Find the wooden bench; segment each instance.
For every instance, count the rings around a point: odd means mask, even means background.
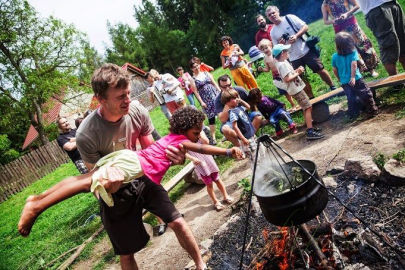
[[[312,105],[319,105],[313,107],[313,111],[314,121],[321,122],[316,120],[316,118],[321,118],[326,120],[329,116],[329,112],[327,104],[323,102],[335,96],[341,95],[344,93],[343,89],[344,88],[340,87],[336,89],[319,96],[310,100]],[[366,83],[373,90],[377,89],[379,88],[393,86],[405,83],[405,73],[402,73],[395,75]],[[302,109],[299,106],[293,109],[287,110],[292,114]]]
[[[193,171],[194,167],[194,166],[193,162],[189,162],[187,165],[182,168],[180,172],[179,172],[172,178],[166,183],[163,186],[167,192],[168,192],[174,188],[182,179]]]

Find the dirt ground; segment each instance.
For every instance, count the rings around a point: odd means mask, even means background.
[[[330,169],[344,166],[345,160],[349,158],[364,155],[374,155],[378,152],[390,156],[405,147],[405,118],[395,119],[395,108],[382,109],[377,117],[365,120],[360,119],[354,122],[348,122],[341,104],[330,105],[331,116],[329,120],[319,125],[323,130],[326,138],[315,141],[307,141],[304,134],[305,127],[301,128],[299,133],[281,139],[277,142],[297,159],[310,159],[318,165],[318,171],[321,176]],[[204,186],[192,185],[181,199],[176,202],[176,206],[180,212],[184,214],[185,219],[190,226],[198,242],[211,238],[221,225],[229,219],[231,212],[230,206],[218,213],[214,210]],[[189,263],[190,258],[177,241],[174,233],[169,229],[164,235],[151,238],[149,245],[135,256],[140,269],[182,269]],[[222,178],[227,187],[228,192],[235,198],[240,198],[241,190],[237,185],[238,181],[251,175],[249,162],[245,160],[234,163],[233,167],[222,173]],[[110,251],[111,246],[108,240],[103,240],[94,247],[94,256],[90,259],[79,263],[74,266],[75,269],[90,269]],[[119,263],[108,264],[104,269],[120,269]]]

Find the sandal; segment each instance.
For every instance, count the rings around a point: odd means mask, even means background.
[[[218,201],[215,205],[214,203],[214,207],[216,211],[220,211],[224,209],[226,207],[224,205],[219,202]]]
[[[223,202],[229,204],[233,203],[234,199],[231,197],[229,197],[225,199],[224,198]]]

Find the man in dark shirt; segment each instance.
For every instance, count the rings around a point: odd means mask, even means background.
[[[76,129],[72,129],[67,119],[62,117],[57,120],[57,124],[61,132],[57,139],[59,146],[64,150],[65,150],[68,155],[77,168],[82,175],[88,172],[88,170],[84,163],[76,146]]]

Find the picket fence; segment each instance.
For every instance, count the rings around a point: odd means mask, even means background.
[[[48,174],[60,166],[60,165],[70,161],[68,156],[59,146],[55,140],[47,144],[5,165],[0,165],[0,203],[6,200],[11,196],[21,191],[32,183]]]

